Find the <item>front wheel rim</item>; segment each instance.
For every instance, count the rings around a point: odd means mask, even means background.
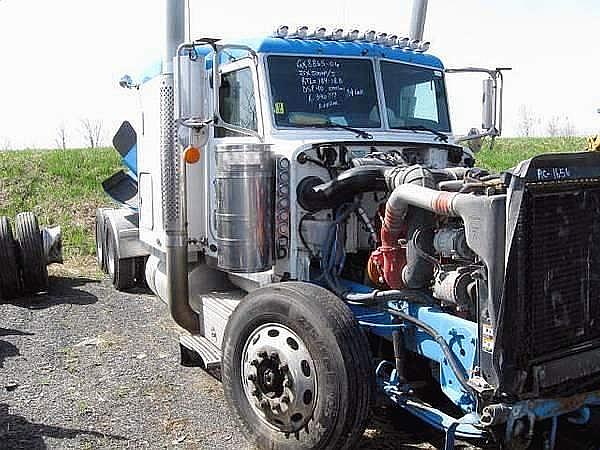
[[[294,433],[304,428],[312,417],[316,403],[318,382],[314,362],[305,344],[294,331],[283,325],[275,323],[268,323],[257,328],[249,336],[244,347],[241,364],[241,371],[243,391],[250,405],[261,421],[270,427],[285,433]]]

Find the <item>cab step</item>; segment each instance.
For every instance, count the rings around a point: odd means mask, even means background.
[[[208,371],[220,368],[221,362],[221,350],[217,347],[208,339],[201,335],[185,335],[180,337],[181,365],[188,367],[201,367]]]

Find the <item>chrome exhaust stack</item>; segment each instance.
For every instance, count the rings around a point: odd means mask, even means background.
[[[175,115],[175,95],[173,61],[176,56],[178,46],[185,41],[185,0],[165,0],[166,9],[165,14],[166,18],[165,37],[160,90],[160,125],[161,181],[163,225],[165,232],[166,272],[167,284],[166,295],[171,315],[176,323],[192,333],[199,333],[200,326],[197,314],[192,310],[189,304],[188,269],[188,244],[185,177],[185,166],[180,145],[177,138],[177,127]]]
[[[413,0],[413,4],[409,34],[411,41],[417,41],[421,42],[423,38],[424,29],[426,18],[428,4],[428,0]]]

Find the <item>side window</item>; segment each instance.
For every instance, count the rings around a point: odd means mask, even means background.
[[[256,104],[252,74],[248,67],[238,70],[223,74],[219,94],[219,108],[221,116],[226,123],[252,130],[257,131],[257,115]],[[217,137],[234,136],[239,134],[217,127],[216,131]]]
[[[418,119],[423,119],[438,123],[439,121],[437,107],[437,100],[434,83],[433,81],[428,81],[426,82],[417,84],[414,89],[415,93],[416,102],[414,110],[414,117]]]

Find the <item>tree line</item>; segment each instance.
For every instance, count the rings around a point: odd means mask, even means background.
[[[85,119],[80,119],[79,126],[72,130],[68,128],[65,122],[61,122],[57,127],[55,141],[56,148],[64,150],[70,146],[69,142],[78,136],[85,141],[87,148],[94,148],[101,147],[104,143],[104,133],[103,122],[100,120],[83,118]]]
[[[527,137],[538,136],[561,137],[571,137],[577,135],[577,130],[574,124],[567,115],[561,116],[557,115],[553,115],[544,119],[525,105],[521,105],[518,114],[518,132],[520,136]]]

